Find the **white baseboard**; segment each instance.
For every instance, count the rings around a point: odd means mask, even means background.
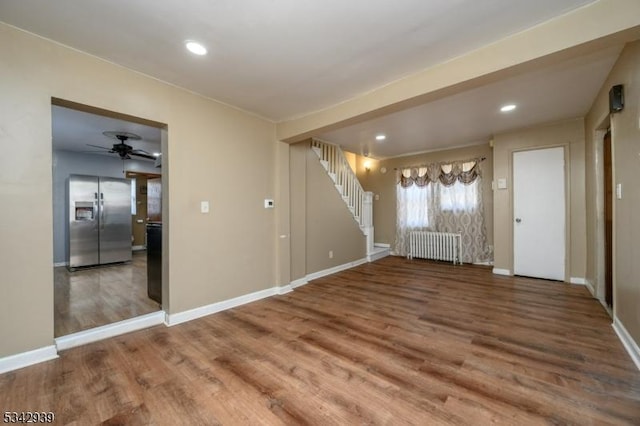
[[[381,259],[390,255],[389,250],[388,248],[382,247],[375,247],[374,245],[374,250],[372,253],[368,254],[366,258],[367,262],[373,262],[377,260]]]
[[[585,278],[577,277],[570,277],[570,283],[573,284],[582,285],[586,285],[586,281]]]
[[[510,270],[506,269],[497,268],[493,268],[492,273],[498,275],[510,276],[512,275]]]
[[[146,246],[142,245],[137,245],[139,246],[132,246],[132,251],[141,251],[146,250]]]
[[[22,368],[42,362],[58,358],[58,354],[55,346],[51,345],[30,351],[8,356],[0,359],[0,374]]]
[[[640,348],[617,317],[614,317],[614,321],[612,325],[616,333],[638,369],[640,370]]]
[[[290,284],[282,286],[278,287],[277,288],[277,294],[281,295],[286,294],[292,291],[293,291],[293,286]]]
[[[320,271],[309,274],[306,276],[306,280],[309,281],[316,279],[339,272],[367,263],[367,259],[363,258],[352,262],[350,262],[330,268]]]
[[[585,280],[585,284],[587,288],[590,292],[593,297],[596,298],[597,298],[596,291],[595,293],[595,288],[590,280],[586,279]]]
[[[304,278],[297,279],[291,282],[290,285],[293,289],[297,288],[304,285],[308,284],[308,282],[307,277],[302,277]]]
[[[289,286],[275,287],[240,296],[234,298],[204,306],[186,311],[173,314],[167,314],[165,317],[165,325],[172,326],[226,310],[272,296],[285,293],[294,287],[290,284]]]
[[[62,336],[55,339],[56,347],[60,351],[124,334],[164,323],[165,315],[163,311],[160,311],[152,313],[87,330],[82,331],[65,336]]]
[[[68,263],[65,261],[61,262],[54,262],[53,266],[56,267],[67,266]]]
[[[339,272],[348,269],[361,265],[369,261],[367,256],[367,258],[360,259],[355,261],[340,265],[320,271],[309,274],[304,277],[295,280],[290,283],[291,288],[294,289],[300,287],[309,283],[309,281],[316,279]]]
[[[374,247],[385,248],[390,248],[391,246],[390,244],[384,243],[374,243]]]

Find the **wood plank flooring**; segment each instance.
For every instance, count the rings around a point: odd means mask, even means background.
[[[54,336],[58,337],[131,318],[160,310],[159,304],[147,297],[147,285],[146,252],[138,251],[133,254],[132,262],[125,264],[100,267],[69,272],[66,267],[54,267]]]
[[[0,407],[4,410],[54,411],[59,424],[255,425],[304,424],[419,424],[485,425],[574,424],[581,425],[640,424],[640,374],[612,330],[610,318],[584,287],[531,279],[494,276],[488,269],[390,257],[311,282],[295,291],[169,328],[160,326],[62,352],[60,359],[0,375]]]

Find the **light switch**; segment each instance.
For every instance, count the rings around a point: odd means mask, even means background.
[[[378,201],[380,198],[379,194],[375,194],[374,199],[374,200]]]
[[[620,183],[616,184],[616,198],[620,200],[621,198],[622,200],[622,185],[623,184]]]
[[[201,201],[201,205],[200,207],[201,213],[209,213],[209,202],[207,201]]]
[[[507,182],[505,178],[499,178],[497,181],[497,185],[498,189],[506,189],[507,187]]]

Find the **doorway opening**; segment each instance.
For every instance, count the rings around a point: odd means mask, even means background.
[[[162,142],[166,135],[166,125],[152,121],[52,98],[53,218],[54,257],[53,262],[54,288],[54,338],[68,336],[159,312],[162,308],[162,296],[149,297],[146,227],[149,221],[148,210],[155,211],[154,223],[162,224]],[[95,181],[97,186],[89,191],[78,191],[76,182]],[[148,196],[149,180],[155,185],[152,196]],[[148,207],[148,198],[152,199],[152,209]]]

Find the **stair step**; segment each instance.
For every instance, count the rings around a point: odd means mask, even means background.
[[[336,174],[332,172],[328,172],[329,175],[333,182],[335,183],[337,179],[337,175]]]
[[[312,147],[312,149],[321,160],[322,158],[322,150],[318,147]]]
[[[329,166],[329,162],[325,160],[320,160],[320,162],[326,171],[327,169],[328,171]]]

